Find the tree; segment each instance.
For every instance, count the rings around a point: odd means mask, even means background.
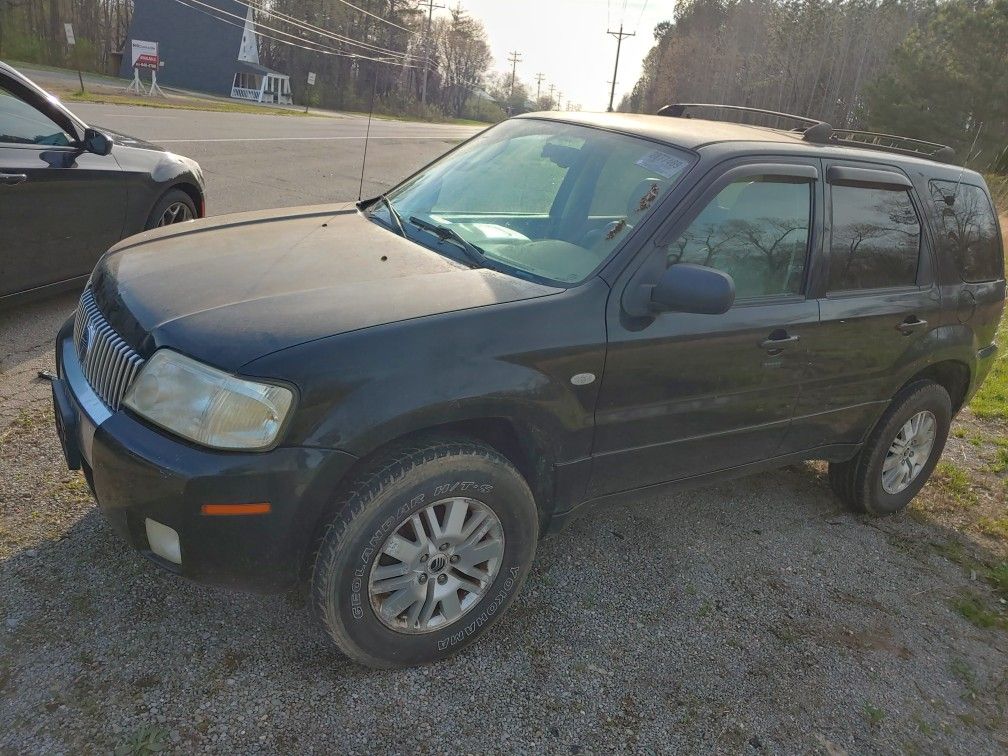
[[[870,121],[877,129],[948,144],[956,148],[960,158],[966,159],[975,139],[979,154],[975,165],[997,169],[998,156],[1008,143],[1008,0],[953,0],[941,6],[925,26],[910,33],[898,47],[887,70],[868,90]]]
[[[452,10],[450,19],[439,19],[434,23],[433,33],[442,76],[441,101],[445,111],[456,116],[460,116],[467,101],[475,89],[481,88],[483,75],[491,61],[491,57],[485,31],[482,23],[458,9]]]

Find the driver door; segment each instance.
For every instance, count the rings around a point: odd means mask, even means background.
[[[124,177],[113,155],[97,156],[76,146],[78,141],[77,126],[44,98],[15,79],[0,75],[0,235],[0,296],[72,280],[88,275],[99,257],[123,235],[126,190]]]
[[[812,249],[821,243],[821,191],[818,160],[775,159],[772,163],[740,161],[708,176],[682,213],[673,217],[649,248],[644,266],[627,274],[614,288],[614,293],[654,282],[637,276],[682,262],[704,265],[730,274],[735,282],[736,304],[722,315],[663,312],[647,318],[627,317],[620,295],[611,297],[607,310],[608,352],[596,410],[596,434],[588,496],[592,497],[699,476],[772,458],[781,444],[793,414],[807,362],[804,338],[819,322],[818,302],[804,296]]]

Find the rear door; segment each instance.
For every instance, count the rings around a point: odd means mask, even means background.
[[[809,371],[783,451],[796,451],[840,443],[858,443],[887,405],[906,372],[926,360],[936,346],[934,333],[941,315],[939,288],[935,281],[931,240],[922,221],[924,206],[906,175],[896,168],[870,163],[827,161],[827,224],[823,259],[812,285],[820,305],[821,322],[807,333]]]
[[[632,277],[617,283],[607,311],[608,352],[596,413],[596,435],[589,495],[596,496],[735,467],[774,456],[788,426],[805,368],[804,334],[818,322],[818,304],[804,295],[809,251],[820,243],[821,191],[819,185],[819,159],[735,160],[716,169],[701,182],[688,206],[659,233],[641,270],[660,269],[682,262],[702,264],[729,273],[736,283],[736,303],[726,314],[714,315],[665,312],[645,319],[629,317],[621,305],[621,293],[641,283]]]
[[[78,148],[77,126],[34,91],[0,73],[0,267],[0,296],[86,275],[106,249],[121,238],[125,215],[125,179],[113,155],[97,156]]]

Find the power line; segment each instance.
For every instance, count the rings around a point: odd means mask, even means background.
[[[266,34],[254,27],[253,32],[256,36],[281,44],[325,55],[355,59],[406,67],[417,68],[418,66],[407,63],[400,59],[378,58],[352,52],[341,51],[310,40],[306,40],[263,26],[265,28],[298,40],[304,44],[293,42]],[[240,24],[222,17],[190,4],[194,2],[214,10],[220,10],[213,6],[209,6],[199,0],[173,0],[179,4],[199,13],[206,15],[221,23],[228,24],[244,30],[244,18]]]
[[[511,51],[508,55],[508,62],[512,63],[512,75],[510,85],[510,90],[509,97],[513,96],[514,90],[517,63],[522,62],[521,54],[517,51]]]
[[[416,35],[419,33],[409,29],[357,6],[345,0],[337,0],[342,4],[384,23],[412,34]]]
[[[247,8],[251,8],[261,14],[274,17],[279,21],[300,30],[312,32],[318,35],[364,48],[376,52],[383,52],[408,57],[408,53],[389,49],[371,43],[359,41],[347,36],[323,28],[284,13],[267,8],[260,4],[245,2],[245,0],[235,0],[235,2]],[[216,9],[223,13],[229,13],[221,9]]]
[[[621,23],[618,33],[607,29],[607,34],[613,36],[617,39],[617,48],[609,104],[608,109],[609,113],[613,111],[613,106],[614,94],[617,76],[620,51],[623,38],[635,36],[635,33],[627,33],[623,31],[623,24]],[[625,2],[624,9],[625,11]]]
[[[424,40],[424,66],[421,91],[421,103],[425,105],[426,101],[428,74],[429,72],[432,17],[435,8],[442,9],[447,6],[441,5],[435,5],[433,0],[428,0],[428,11],[426,29],[426,34]]]
[[[405,59],[411,57],[409,54],[361,41],[323,29],[289,16],[283,19],[284,14],[262,9],[261,6],[252,5],[242,0],[235,0],[236,3],[268,15],[276,16],[281,23],[285,23],[297,29],[345,43],[360,47],[371,52],[382,52],[401,57]],[[191,0],[198,4],[211,9],[218,13],[226,15],[244,22],[245,18],[241,16],[205,3],[200,0]],[[256,22],[255,24],[275,33],[290,37],[299,41],[308,41],[314,44],[320,44],[266,25]]]
[[[642,6],[641,12],[640,12],[637,23],[634,30],[639,29],[642,18],[646,10],[648,4],[648,0],[645,0]],[[607,27],[608,29],[608,24]]]

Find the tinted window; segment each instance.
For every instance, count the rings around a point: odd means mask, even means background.
[[[834,185],[831,189],[832,199],[832,235],[828,291],[837,291],[908,286],[916,283],[920,244],[920,224],[908,193],[904,190]]]
[[[731,275],[735,283],[737,299],[801,293],[808,245],[812,185],[809,181],[774,177],[747,177],[724,188],[668,247],[669,264],[688,262],[715,268]]]
[[[71,141],[59,126],[42,113],[0,85],[0,142],[26,144],[69,146]]]
[[[972,282],[996,280],[1003,276],[1003,266],[997,230],[997,220],[987,195],[981,187],[947,181],[932,181],[930,185],[942,237],[941,244],[944,251],[951,255],[963,279]],[[955,199],[951,205],[945,201],[946,197]]]

